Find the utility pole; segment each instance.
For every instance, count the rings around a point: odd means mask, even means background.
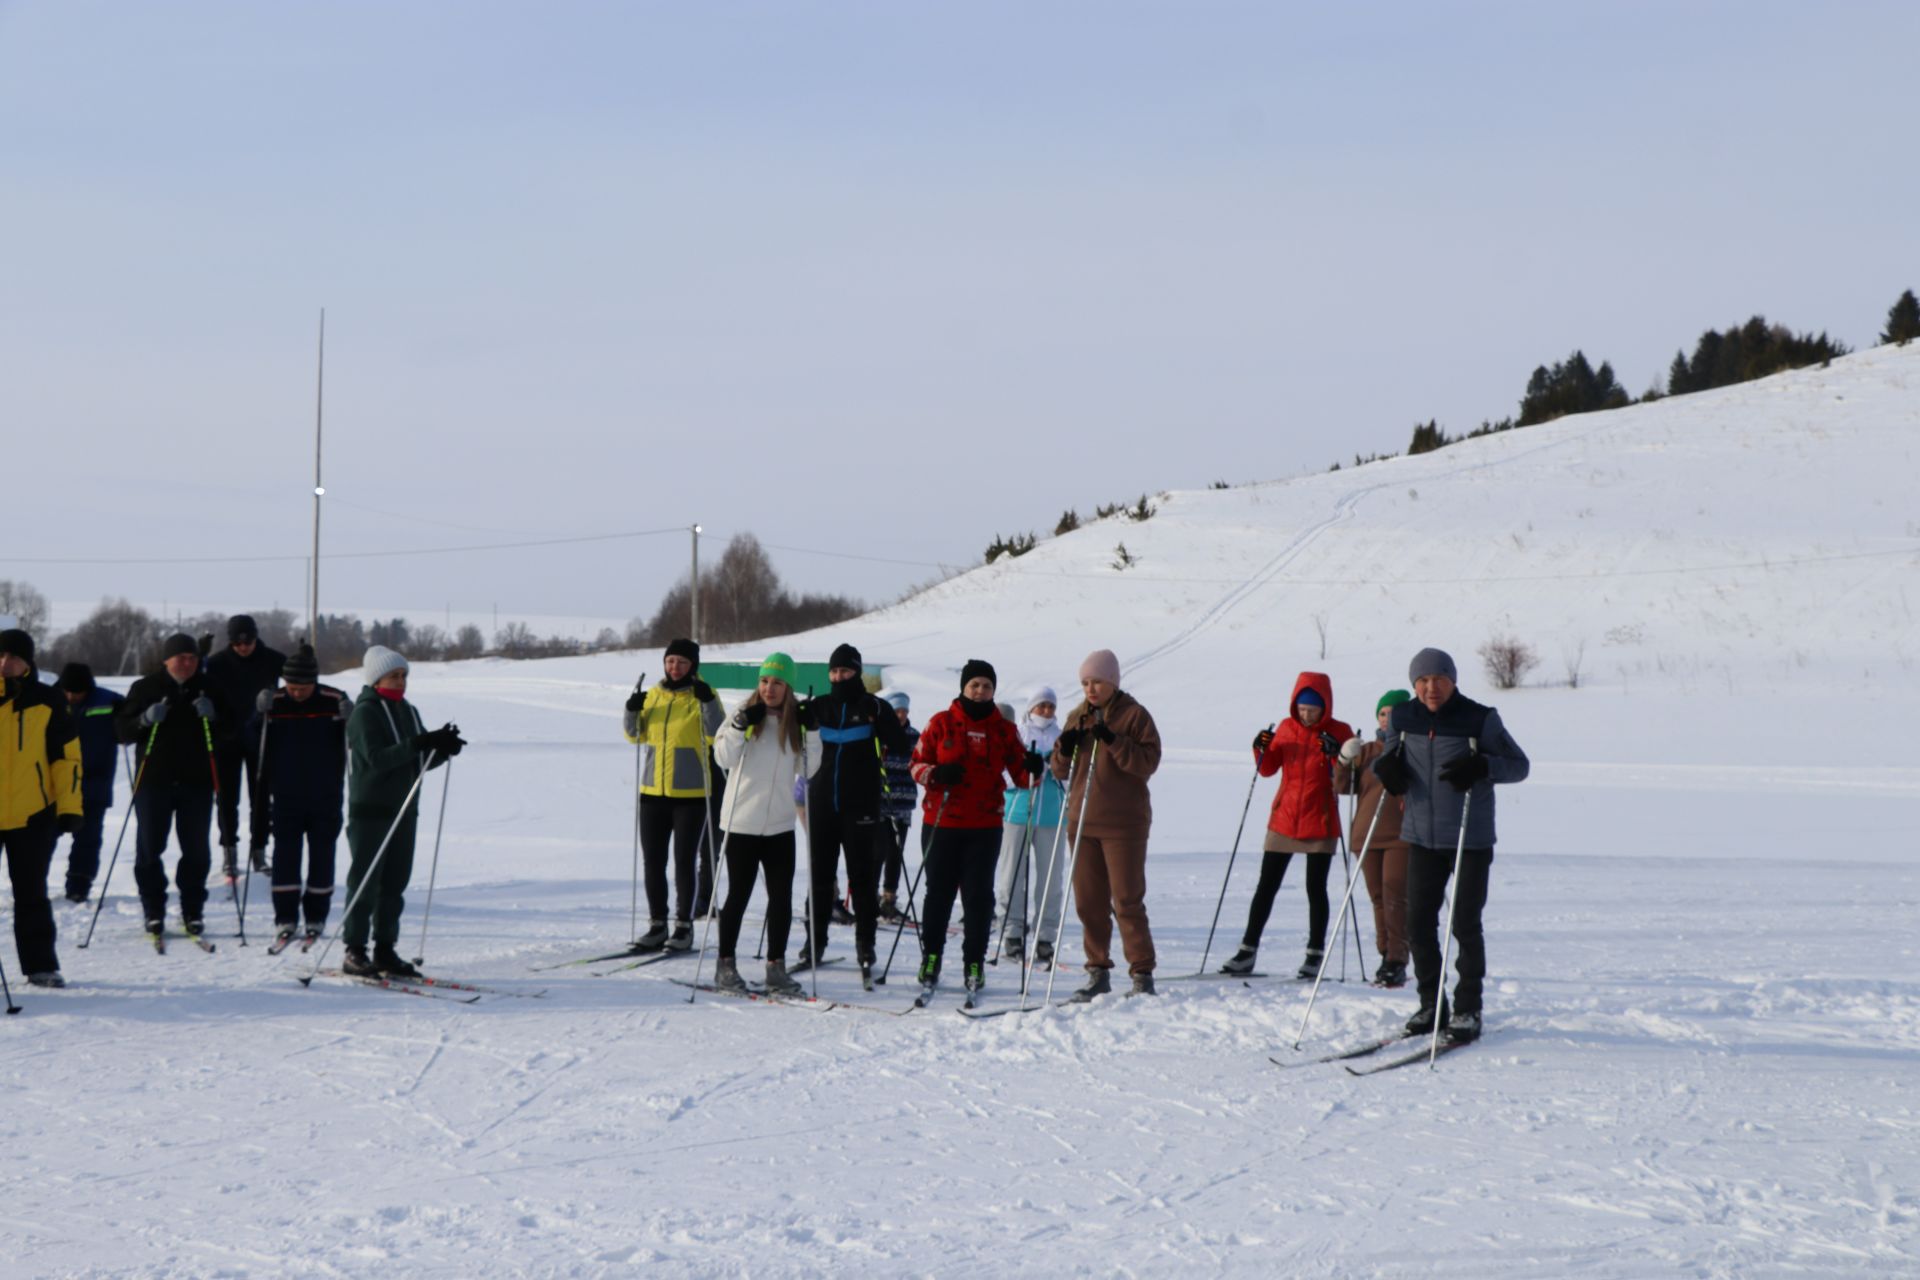
[[[323,307],[320,312],[318,350],[318,367],[316,391],[316,408],[313,531],[313,541],[309,585],[309,642],[318,647],[318,586],[320,563],[321,503],[325,493],[322,477],[322,435],[324,411],[324,378],[325,312]]]
[[[699,537],[701,533],[701,525],[696,523],[691,526],[692,541],[691,546],[692,551],[690,603],[691,613],[689,638],[698,644],[700,636],[699,558]]]

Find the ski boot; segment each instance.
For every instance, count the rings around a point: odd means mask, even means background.
[[[1479,1012],[1468,1012],[1462,1011],[1454,1014],[1449,1020],[1443,1033],[1444,1039],[1450,1044],[1466,1044],[1478,1039],[1482,1032],[1482,1020]]]
[[[1407,981],[1407,965],[1403,962],[1393,962],[1389,961],[1382,964],[1375,980],[1377,985],[1384,988],[1396,989],[1405,986]]]
[[[747,992],[749,988],[739,974],[735,960],[728,958],[717,960],[714,977],[714,986],[721,991],[739,994]]]
[[[220,846],[222,857],[222,875],[225,882],[228,886],[232,886],[238,878],[238,853],[237,844],[223,844]]]
[[[864,952],[857,955],[861,983],[864,990],[871,991],[875,988],[873,971],[876,959],[875,955],[871,952]]]
[[[857,923],[855,917],[848,909],[846,905],[842,900],[836,899],[831,909],[831,924],[850,925]]]
[[[349,944],[345,946],[341,967],[343,973],[349,976],[356,977],[374,978],[380,976],[380,972],[371,959],[363,946]]]
[[[1137,996],[1152,996],[1157,994],[1152,974],[1133,974],[1131,988],[1128,994],[1129,998]]]
[[[790,976],[782,960],[770,958],[766,963],[765,986],[767,992],[771,995],[787,997],[799,997],[804,995],[805,991],[804,987]]]
[[[421,977],[419,970],[402,958],[388,945],[376,944],[373,955],[373,966],[383,975],[391,979],[411,980]]]
[[[1010,935],[1005,938],[1003,949],[1003,956],[1008,959],[1018,961],[1024,960],[1025,952],[1024,939],[1016,935]]]
[[[890,891],[883,892],[880,898],[877,918],[889,924],[896,924],[905,919],[898,907],[896,894]]]
[[[1110,970],[1103,968],[1090,970],[1086,981],[1082,987],[1076,990],[1070,998],[1071,1003],[1081,1004],[1090,1003],[1095,999],[1111,992]]]
[[[260,845],[250,846],[249,855],[249,862],[253,872],[264,874],[269,873],[270,869],[267,860],[265,847]]]
[[[1419,1008],[1405,1025],[1405,1031],[1410,1036],[1430,1035],[1433,1031],[1435,1023],[1435,1005],[1430,999],[1423,999]],[[1439,1021],[1443,1027],[1449,1023],[1449,1010],[1443,1001],[1439,1011]]]
[[[814,967],[816,958],[811,947],[803,944],[797,954],[795,963],[789,972],[800,973]]]
[[[1324,959],[1324,949],[1309,947],[1306,952],[1302,962],[1295,975],[1299,980],[1313,980],[1320,974]]]
[[[1245,975],[1253,973],[1256,967],[1257,947],[1242,946],[1220,968],[1219,973],[1229,975]]]
[[[924,988],[931,988],[936,985],[941,967],[940,955],[930,952],[924,956],[917,974],[917,982]]]
[[[693,943],[691,924],[687,921],[677,921],[665,943],[665,950],[672,952],[684,952],[692,949]]]
[[[976,1004],[979,994],[984,988],[984,965],[978,962],[965,964],[964,971],[965,1006],[970,1009]]]
[[[204,931],[203,921],[199,919],[183,920],[183,932],[192,938],[198,938],[202,936]]]
[[[651,920],[649,930],[633,942],[632,949],[636,952],[649,952],[662,950],[668,940],[668,929],[666,920]]]
[[[291,924],[284,924],[276,928],[273,942],[270,946],[270,950],[276,953],[283,950],[292,943],[296,933],[296,927]]]
[[[322,933],[321,927],[317,925],[308,925],[302,936],[302,949],[307,950],[317,943]]]
[[[27,982],[32,986],[53,989],[65,988],[66,984],[63,975],[57,970],[30,973],[26,975]]]
[[[1033,955],[1034,966],[1051,967],[1054,957],[1054,947],[1052,943],[1044,940],[1036,944]]]

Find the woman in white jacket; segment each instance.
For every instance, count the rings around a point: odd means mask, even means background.
[[[794,662],[787,654],[776,652],[762,662],[757,688],[715,736],[715,759],[728,776],[721,816],[727,892],[721,912],[719,954],[714,983],[723,990],[746,991],[734,957],[742,923],[759,874],[764,869],[767,891],[766,990],[775,995],[800,995],[803,987],[786,973],[784,956],[792,924],[792,887],[796,857],[794,791],[796,778],[807,778],[819,763],[815,741],[802,725],[798,704],[792,693]]]

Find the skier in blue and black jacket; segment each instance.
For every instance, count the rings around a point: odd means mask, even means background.
[[[110,808],[121,748],[112,718],[124,699],[118,693],[99,687],[89,664],[74,662],[65,665],[58,682],[79,737],[82,763],[81,780],[83,812],[81,826],[72,836],[65,880],[65,897],[74,904],[88,902],[92,881],[98,873],[105,815]]]

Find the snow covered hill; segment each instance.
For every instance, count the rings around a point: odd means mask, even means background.
[[[618,737],[618,702],[658,654],[420,668],[413,694],[430,720],[457,719],[474,743],[452,772],[428,969],[541,997],[488,996],[472,1006],[292,980],[299,963],[262,957],[264,884],[254,885],[248,946],[156,957],[141,944],[125,852],[93,947],[73,947],[83,912],[61,921],[69,991],[30,994],[0,1032],[0,1142],[13,1172],[0,1238],[23,1275],[114,1275],[687,1275],[1909,1275],[1920,1271],[1919,745],[1901,727],[1916,709],[1920,348],[1878,350],[1759,383],[1465,442],[1430,455],[1249,488],[1168,495],[1148,522],[1104,521],[839,629],[707,654],[752,659],[777,645],[809,659],[850,638],[929,714],[951,696],[965,658],[993,660],[1009,694],[1047,681],[1067,693],[1086,650],[1112,646],[1164,732],[1148,897],[1165,977],[1197,969],[1250,774],[1246,740],[1279,715],[1297,670],[1329,671],[1340,715],[1360,723],[1422,644],[1452,649],[1469,692],[1496,702],[1536,767],[1504,797],[1490,906],[1488,1038],[1440,1066],[1357,1081],[1335,1066],[1274,1067],[1376,1033],[1410,1012],[1408,993],[1330,983],[1296,1053],[1305,992],[1288,981],[1169,983],[1161,997],[967,1023],[942,1005],[903,1017],[694,1001],[654,969],[528,971],[629,937],[632,754]],[[1545,661],[1523,689],[1489,692],[1472,650],[1497,631],[1534,644]],[[1306,923],[1295,870],[1266,933],[1263,968],[1290,972]],[[1265,783],[1227,897],[1215,957],[1239,935]],[[848,973],[826,970],[822,996],[902,1010],[895,986],[864,998]],[[403,950],[414,951],[426,868],[423,849]],[[999,966],[988,998],[1010,1002],[1016,979]],[[1138,563],[1111,568],[1120,540]]]

